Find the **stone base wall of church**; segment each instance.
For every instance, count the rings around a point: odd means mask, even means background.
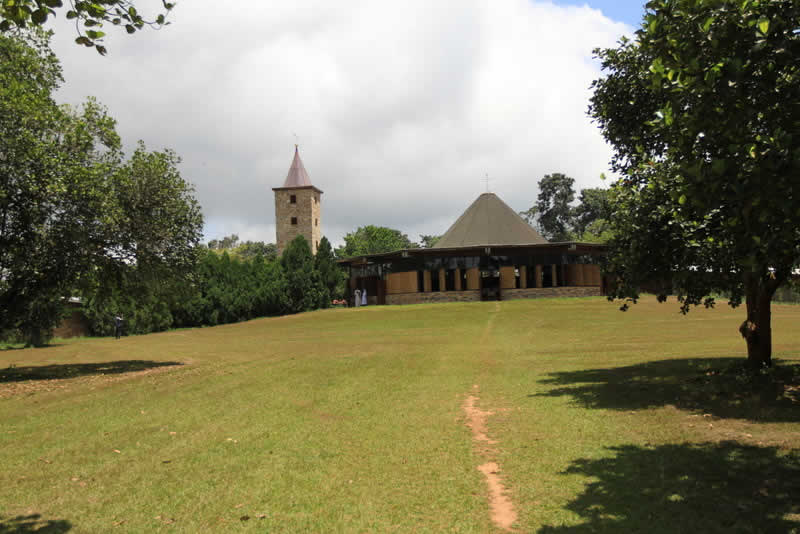
[[[549,298],[558,297],[579,297],[602,296],[601,287],[584,286],[580,287],[574,286],[564,286],[562,287],[532,288],[524,289],[504,289],[500,292],[502,300],[521,299]]]
[[[457,291],[414,293],[398,294],[386,295],[386,304],[394,305],[397,304],[412,304],[442,302],[465,302],[480,301],[481,298],[480,291],[474,290],[469,291]]]

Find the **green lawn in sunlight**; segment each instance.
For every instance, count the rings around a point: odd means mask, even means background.
[[[197,532],[493,532],[485,480],[476,467],[488,460],[467,426],[462,404],[470,394],[478,397],[477,405],[488,412],[487,429],[505,488],[518,514],[517,532],[800,532],[800,306],[776,305],[773,310],[775,370],[753,379],[738,370],[746,350],[737,330],[745,311],[721,306],[680,316],[676,303],[658,304],[648,297],[627,312],[601,298],[371,307],[329,310],[230,325],[116,339],[59,340],[46,349],[0,350],[0,532]]]

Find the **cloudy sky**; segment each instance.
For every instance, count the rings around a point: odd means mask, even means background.
[[[416,241],[420,234],[441,234],[486,187],[484,177],[488,172],[490,189],[518,211],[529,208],[535,200],[538,180],[546,173],[562,172],[574,177],[578,188],[602,185],[599,174],[606,172],[610,151],[586,115],[590,82],[600,74],[591,49],[612,46],[623,35],[631,33],[641,17],[643,0],[548,1],[516,0],[405,1],[241,0],[225,3],[209,0],[181,0],[170,17],[172,24],[161,31],[142,31],[130,37],[109,27],[106,58],[72,43],[75,29],[62,20],[54,22],[54,49],[62,60],[66,81],[57,98],[75,104],[92,94],[108,107],[128,148],[141,138],[151,149],[174,148],[183,159],[181,174],[194,184],[205,215],[207,240],[235,233],[242,239],[275,242],[273,187],[282,185],[292,159],[296,134],[302,158],[314,184],[324,191],[322,229],[335,245],[358,226],[373,224],[400,229]]]

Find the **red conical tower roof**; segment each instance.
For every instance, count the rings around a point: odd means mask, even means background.
[[[313,186],[307,172],[299,155],[298,145],[295,145],[295,152],[293,160],[285,181],[283,187],[286,188],[304,187]]]

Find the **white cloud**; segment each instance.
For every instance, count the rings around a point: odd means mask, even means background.
[[[110,29],[107,58],[73,44],[74,28],[58,22],[54,46],[64,65],[66,82],[59,98],[73,103],[95,94],[119,121],[119,131],[130,146],[141,137],[150,148],[173,147],[183,157],[182,174],[195,184],[206,218],[209,239],[237,232],[242,239],[274,241],[274,203],[271,188],[282,184],[291,160],[295,133],[299,134],[302,157],[314,183],[323,190],[323,231],[336,244],[345,233],[365,224],[390,225],[416,238],[420,233],[442,233],[484,188],[483,175],[489,172],[491,188],[516,209],[526,209],[535,201],[537,181],[546,173],[563,172],[575,178],[578,188],[600,185],[599,174],[605,171],[611,153],[586,115],[590,82],[600,74],[590,55],[593,48],[611,46],[631,28],[604,17],[599,10],[526,0],[470,1],[347,2],[238,0],[226,11],[210,0],[181,1],[170,18],[174,23],[160,32],[142,31],[131,37]]]

